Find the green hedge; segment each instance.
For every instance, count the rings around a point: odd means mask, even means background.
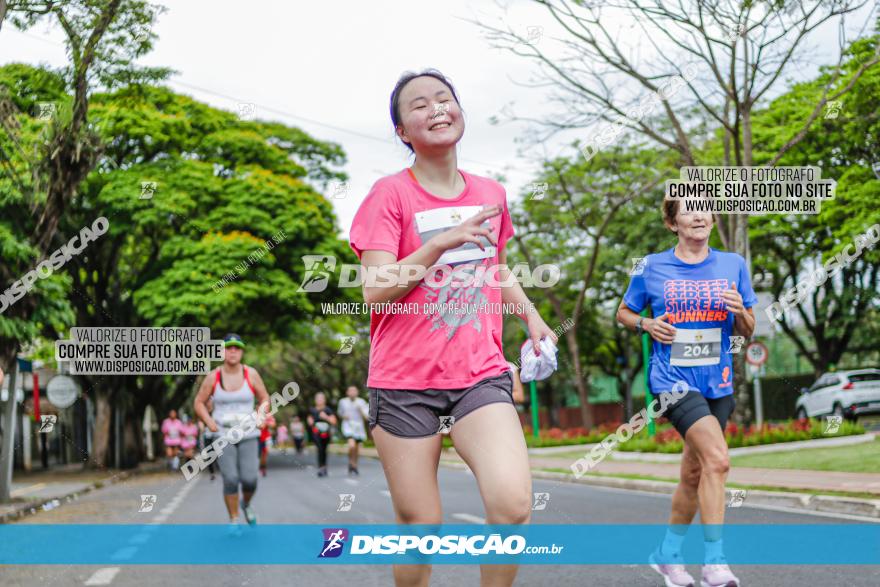
[[[824,434],[825,422],[814,420],[790,420],[782,423],[767,423],[760,430],[753,426],[744,428],[729,424],[725,435],[729,448],[774,444],[831,437]],[[616,447],[620,451],[639,452],[682,453],[683,441],[675,430],[665,429],[658,432],[654,438],[649,437],[646,430],[642,430],[630,440]],[[862,434],[866,431],[861,425],[844,420],[834,437]]]
[[[810,387],[817,378],[811,374],[761,378],[762,400],[765,420],[783,420],[792,418],[796,415],[795,404],[800,394],[799,390],[803,387]]]

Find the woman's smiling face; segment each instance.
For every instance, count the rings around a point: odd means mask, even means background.
[[[449,88],[438,79],[428,76],[423,76],[414,79],[405,85],[400,93],[398,105],[400,117],[400,123],[397,128],[397,133],[402,140],[412,145],[415,151],[434,151],[453,148],[463,135],[464,123],[461,110]]]
[[[679,205],[679,210],[675,218],[676,222],[675,227],[680,240],[683,238],[696,241],[708,241],[713,227],[713,218],[710,213],[698,212],[684,212],[684,205]]]

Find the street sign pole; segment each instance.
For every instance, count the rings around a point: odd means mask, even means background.
[[[759,429],[763,423],[763,405],[760,379],[763,374],[763,366],[766,362],[769,356],[769,350],[763,343],[756,341],[749,344],[746,350],[746,360],[753,375],[754,397],[756,423]]]
[[[755,372],[754,383],[755,411],[758,429],[762,428],[763,420],[762,393],[761,388],[761,378],[760,367]]]

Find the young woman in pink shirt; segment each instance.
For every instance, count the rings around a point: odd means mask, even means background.
[[[454,88],[441,73],[430,71],[403,74],[392,92],[390,110],[397,137],[416,155],[413,166],[377,181],[357,212],[350,233],[350,243],[365,269],[364,300],[372,304],[399,304],[371,312],[371,349],[368,381],[370,428],[385,472],[398,524],[437,524],[443,522],[437,476],[442,434],[448,432],[457,450],[477,478],[488,524],[521,524],[529,522],[532,500],[530,470],[523,433],[512,399],[512,377],[502,351],[502,303],[513,305],[535,343],[545,336],[557,341],[507,268],[505,244],[514,233],[503,187],[496,181],[459,170],[456,147],[464,132],[464,119]],[[395,565],[394,575],[397,586],[428,586],[431,569],[428,565]],[[481,570],[484,585],[511,585],[517,573],[517,565],[485,565]],[[393,283],[368,278],[380,267],[396,275]],[[446,265],[445,273],[424,269]]]
[[[194,450],[197,444],[197,439],[199,430],[197,424],[193,421],[191,421],[188,415],[183,415],[181,419],[182,424],[180,429],[182,436],[180,447],[183,450],[184,456],[187,460],[192,459],[194,454]]]
[[[179,453],[181,444],[183,423],[178,419],[176,410],[172,409],[169,413],[168,417],[162,422],[161,429],[166,452],[166,459],[168,467],[172,470],[177,469],[179,465]]]

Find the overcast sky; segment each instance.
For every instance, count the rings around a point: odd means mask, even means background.
[[[519,156],[515,139],[523,133],[522,123],[493,126],[487,120],[511,102],[515,113],[537,118],[551,111],[545,89],[525,87],[535,70],[534,62],[493,47],[472,19],[498,24],[501,17],[506,25],[525,36],[529,27],[543,26],[542,49],[551,50],[555,28],[546,9],[526,1],[506,2],[507,10],[488,0],[398,1],[234,2],[230,0],[189,0],[164,3],[168,8],[152,31],[159,36],[154,51],[143,59],[144,63],[171,67],[178,72],[169,83],[176,90],[223,109],[238,111],[238,102],[255,104],[257,118],[276,120],[299,127],[319,139],[340,143],[347,155],[350,190],[346,198],[332,199],[343,235],[347,235],[353,215],[371,186],[380,176],[395,172],[410,164],[409,152],[394,137],[387,109],[390,92],[402,71],[436,67],[454,82],[466,114],[466,131],[459,150],[459,167],[476,174],[505,173],[509,199],[514,199],[526,188],[536,167],[535,160]],[[56,66],[66,62],[60,33],[39,26],[23,34],[7,24],[0,35],[0,62],[46,63]],[[812,39],[818,61],[827,63],[836,58],[836,27],[828,26]],[[636,43],[640,54],[647,57],[655,49],[635,32],[623,35],[625,42]],[[608,15],[602,21],[623,31],[632,31],[627,20]],[[816,68],[800,68],[790,75],[813,76]],[[563,149],[561,140],[547,145],[550,154]]]

